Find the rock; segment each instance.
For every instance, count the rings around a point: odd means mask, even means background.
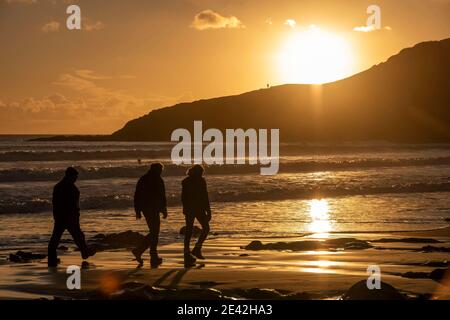
[[[306,293],[294,293],[287,291],[282,291],[274,289],[254,288],[248,289],[230,289],[223,292],[228,296],[253,300],[308,300],[312,298]]]
[[[175,300],[228,300],[227,298],[223,296],[222,292],[216,289],[210,288],[206,289],[189,289],[177,290],[175,295],[168,297],[167,298]]]
[[[110,249],[133,248],[139,245],[143,241],[144,237],[142,234],[128,230],[124,232],[120,233],[115,233],[106,235],[103,237],[98,237],[98,234],[96,239],[94,236],[91,246],[98,251],[102,251]]]
[[[407,243],[440,243],[442,242],[435,239],[429,238],[402,238],[398,239],[392,238],[381,238],[383,239],[373,240],[370,242],[381,243],[394,243],[398,242]]]
[[[244,249],[249,250],[261,250],[265,247],[264,246],[261,241],[257,240],[255,240],[246,246],[242,248]]]
[[[353,238],[338,238],[336,239],[329,239],[324,241],[312,240],[299,241],[289,242],[281,242],[262,244],[262,242],[257,240],[253,241],[249,244],[241,248],[248,250],[287,250],[298,251],[321,250],[334,250],[338,249],[351,250],[361,250],[373,247],[366,241],[360,240]]]
[[[425,272],[405,272],[407,273],[402,273],[401,276],[405,278],[416,279],[425,279],[429,278],[429,273]]]
[[[450,252],[450,248],[448,247],[441,247],[429,246],[425,246],[421,248],[420,251],[427,252]]]
[[[58,250],[63,251],[68,251],[69,249],[69,248],[63,245],[62,245],[58,247]]]
[[[193,226],[192,238],[193,237],[197,237],[195,238],[199,237],[202,231],[202,229],[196,226]],[[184,226],[180,229],[179,234],[183,236],[184,236],[186,231],[186,226]]]
[[[421,265],[426,266],[439,268],[440,267],[445,267],[450,266],[450,265],[449,261],[429,261]]]
[[[243,298],[255,300],[278,300],[284,297],[283,296],[283,295],[276,290],[272,289],[271,289],[250,288],[252,289],[235,290],[237,291],[235,293],[239,296]]]
[[[429,278],[435,281],[440,282],[443,280],[447,272],[450,276],[449,269],[435,269],[429,274]]]
[[[18,251],[14,254],[10,254],[9,256],[9,260],[12,262],[19,263],[25,263],[34,260],[39,260],[47,258],[45,254],[34,254],[30,252]]]
[[[345,300],[405,300],[405,297],[396,289],[387,283],[381,282],[381,289],[376,289],[370,290],[367,286],[366,280],[361,280],[355,284],[341,297]]]
[[[102,239],[106,237],[105,234],[99,233],[101,234],[97,234],[91,238],[95,239]]]

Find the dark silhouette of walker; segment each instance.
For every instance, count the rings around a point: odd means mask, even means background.
[[[195,265],[196,259],[204,259],[201,251],[203,243],[206,239],[210,229],[209,223],[211,219],[211,212],[206,181],[203,177],[204,169],[201,165],[195,165],[189,169],[187,173],[188,176],[182,182],[182,196],[183,212],[185,216],[186,226],[184,245],[184,261],[185,267],[190,267]],[[202,231],[192,252],[190,250],[190,242],[192,235],[193,227],[195,219],[197,219],[201,225]]]
[[[142,255],[150,246],[150,262],[152,267],[156,267],[162,263],[162,258],[159,257],[157,249],[160,230],[160,213],[163,213],[163,218],[167,219],[167,205],[164,182],[161,176],[163,169],[163,165],[160,163],[153,163],[147,173],[140,178],[136,186],[134,197],[134,206],[137,220],[141,219],[143,213],[150,231],[139,246],[131,251],[141,266],[143,263]]]
[[[53,206],[54,228],[48,247],[48,267],[56,267],[59,262],[57,255],[57,248],[60,242],[61,237],[65,230],[69,231],[81,253],[83,260],[95,254],[95,250],[87,247],[84,234],[80,227],[80,212],[79,203],[80,193],[75,184],[78,177],[78,173],[76,169],[72,167],[66,169],[64,178],[54,186],[52,202]]]

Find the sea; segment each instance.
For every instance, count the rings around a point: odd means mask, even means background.
[[[447,226],[450,220],[450,144],[400,144],[381,142],[361,143],[346,142],[337,144],[287,143],[280,146],[280,171],[274,176],[260,176],[260,165],[236,165],[206,166],[206,177],[213,214],[211,232],[214,237],[238,237],[255,239],[350,232],[375,232],[437,229]],[[114,142],[32,141],[43,136],[3,135],[0,139],[0,250],[5,251],[15,249],[45,249],[52,230],[51,197],[53,186],[63,177],[66,166],[75,166],[79,171],[78,187],[81,193],[81,225],[88,238],[99,233],[108,234],[131,230],[144,233],[148,229],[144,221],[136,221],[132,201],[137,179],[147,171],[152,162],[161,162],[166,166],[163,175],[167,192],[169,217],[161,223],[161,243],[169,243],[182,240],[179,233],[184,221],[180,202],[181,184],[187,167],[174,165],[169,158],[174,144],[162,142]],[[65,242],[71,238],[65,235]]]

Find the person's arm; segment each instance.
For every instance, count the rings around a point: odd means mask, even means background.
[[[161,182],[162,200],[162,206],[163,212],[162,210],[163,216],[163,218],[166,219],[168,215],[167,208],[167,201],[166,197],[165,184],[163,180],[161,178]]]
[[[184,180],[182,183],[181,200],[183,208],[183,214],[186,214],[185,209],[187,205],[186,188]]]
[[[80,192],[78,188],[74,185],[75,192],[74,195],[74,205],[75,213],[78,214],[80,213]]]
[[[211,211],[209,198],[207,186],[206,180],[203,180],[203,184],[204,202],[205,202],[204,204],[205,210],[210,217],[211,215]]]
[[[137,220],[141,219],[142,215],[141,214],[142,209],[141,206],[141,196],[142,190],[141,192],[142,186],[142,181],[140,178],[137,184],[134,195],[134,209],[136,214],[136,218]]]

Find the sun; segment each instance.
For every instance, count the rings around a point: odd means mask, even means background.
[[[280,80],[285,83],[321,84],[338,80],[346,77],[351,74],[352,66],[352,57],[350,47],[347,41],[342,37],[336,34],[324,31],[315,26],[310,26],[308,29],[299,31],[293,30],[294,33],[290,35],[282,46],[277,57],[277,63],[280,75]]]

